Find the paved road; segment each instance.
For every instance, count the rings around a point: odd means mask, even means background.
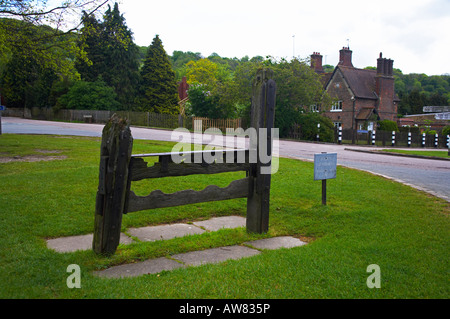
[[[322,144],[279,140],[279,156],[310,160],[314,160],[314,154],[323,152],[338,153],[338,164],[349,167],[367,171],[385,176],[421,189],[444,199],[450,202],[450,161],[422,159],[355,152],[347,149],[368,149],[367,147],[345,146],[330,144]],[[2,133],[25,134],[45,134],[87,136],[100,136],[104,125],[96,124],[83,124],[29,120],[18,118],[2,117]],[[171,141],[172,131],[132,127],[132,134],[135,139],[143,139],[167,141]]]

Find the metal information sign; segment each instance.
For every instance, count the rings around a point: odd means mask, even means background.
[[[320,154],[314,154],[314,180],[321,180],[334,179],[336,178],[337,162],[337,153],[324,153]]]
[[[321,154],[314,154],[314,180],[322,180],[322,204],[326,206],[326,183],[327,179],[336,179],[337,163],[337,153],[323,153]]]

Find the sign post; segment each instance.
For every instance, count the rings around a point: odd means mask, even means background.
[[[314,180],[322,180],[322,204],[326,207],[327,197],[326,183],[328,179],[336,179],[337,163],[337,153],[328,153],[314,154]]]

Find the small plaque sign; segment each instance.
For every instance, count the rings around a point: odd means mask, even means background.
[[[314,180],[321,180],[334,179],[336,178],[337,162],[337,153],[324,153],[320,154],[314,154]]]

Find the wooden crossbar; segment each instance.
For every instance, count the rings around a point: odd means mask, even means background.
[[[115,252],[119,244],[122,219],[123,214],[145,210],[214,201],[219,201],[240,198],[247,198],[247,228],[249,232],[263,233],[268,231],[271,176],[260,172],[261,167],[271,164],[262,163],[257,155],[264,142],[271,154],[272,145],[270,132],[274,122],[276,84],[270,77],[274,74],[269,70],[259,70],[253,85],[251,124],[257,130],[263,128],[268,129],[267,141],[261,141],[259,137],[251,145],[251,149],[213,150],[140,154],[132,155],[133,140],[129,123],[114,114],[103,130],[100,156],[99,185],[97,193],[94,230],[93,249],[96,253],[110,255]],[[147,196],[137,196],[131,189],[131,182],[145,179],[193,175],[194,174],[213,174],[239,171],[246,171],[246,178],[233,181],[226,187],[222,188],[211,184],[201,191],[184,190],[170,194],[166,194],[159,190],[154,190]],[[151,166],[144,158],[157,157],[158,161]]]
[[[213,185],[209,185],[203,191],[185,190],[170,194],[166,194],[159,190],[154,191],[145,197],[136,196],[134,192],[130,190],[129,199],[128,212],[130,213],[144,210],[178,206],[205,202],[226,200],[240,198],[246,198],[248,195],[248,186],[249,182],[248,178],[232,181],[227,187],[223,188]]]

